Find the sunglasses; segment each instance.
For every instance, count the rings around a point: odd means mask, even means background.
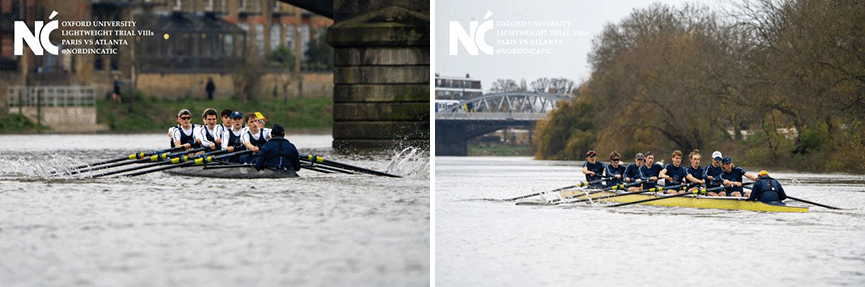
[[[182,120],[191,120],[191,117],[183,116],[185,117],[181,117]]]
[[[611,160],[616,162],[620,160],[619,158],[613,158],[615,159],[611,159]]]

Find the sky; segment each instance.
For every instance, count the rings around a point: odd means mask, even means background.
[[[523,78],[530,87],[531,82],[539,78],[567,78],[578,84],[588,79],[591,71],[587,60],[593,41],[608,23],[617,24],[635,9],[641,9],[658,2],[679,8],[687,3],[715,7],[719,5],[717,0],[688,1],[684,0],[580,1],[557,1],[445,0],[435,0],[435,73],[441,76],[463,77],[467,74],[477,80],[481,80],[484,92],[488,91],[496,79],[513,79],[519,84]],[[477,28],[473,34],[471,21],[477,21]],[[476,47],[476,55],[470,55],[468,49]],[[456,48],[456,55],[450,55],[453,44]],[[484,37],[478,37],[482,30]],[[460,25],[451,25],[454,21]]]

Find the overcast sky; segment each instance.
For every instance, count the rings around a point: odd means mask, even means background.
[[[435,73],[444,76],[456,76],[463,77],[468,73],[471,77],[482,81],[483,90],[487,92],[496,78],[513,79],[519,83],[522,78],[529,84],[537,78],[568,78],[579,84],[590,77],[590,69],[587,59],[592,40],[600,34],[607,23],[617,24],[635,9],[644,8],[655,2],[659,2],[680,7],[687,3],[716,7],[721,5],[714,0],[691,1],[681,0],[579,1],[549,1],[535,0],[531,1],[471,0],[435,0],[435,13]],[[477,21],[480,30],[486,30],[483,40],[468,45],[478,47],[476,55],[470,55],[462,42],[456,39],[457,55],[450,55],[451,21],[457,21],[460,25],[457,29],[466,33],[465,38],[471,33],[471,21]],[[483,50],[484,43],[492,48],[492,55],[486,54]],[[483,23],[491,20],[491,29],[484,29]]]

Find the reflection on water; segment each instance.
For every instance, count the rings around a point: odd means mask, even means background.
[[[325,155],[328,159],[405,176],[400,179],[366,175],[326,174],[302,170],[300,179],[268,179],[246,180],[196,178],[153,173],[131,178],[69,179],[44,179],[51,171],[107,159],[141,150],[148,151],[167,144],[161,135],[97,136],[0,136],[0,187],[0,275],[0,286],[74,286],[190,286],[262,286],[331,285],[424,286],[429,284],[430,215],[429,210],[429,152],[412,149],[390,151],[376,155],[336,155],[329,149],[331,136],[294,136],[288,138],[299,146],[300,152]]]
[[[517,206],[513,202],[497,200],[573,185],[584,179],[579,170],[579,162],[537,161],[526,158],[436,157],[436,247],[436,283],[443,286],[553,285],[578,286],[664,285],[757,286],[799,285],[812,286],[836,285],[865,286],[865,197],[865,175],[772,173],[783,183],[787,194],[846,209],[841,211],[812,207],[809,213],[799,214],[697,209],[636,205],[608,208],[603,205]]]

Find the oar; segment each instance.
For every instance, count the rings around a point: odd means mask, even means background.
[[[182,161],[169,161],[167,166],[137,172],[123,175],[122,176],[130,177],[170,169],[186,166],[195,165],[201,165],[218,160],[224,158],[236,155],[244,154],[254,152],[251,150],[244,150],[231,153],[224,154],[216,156],[209,155],[207,156],[201,155],[193,157],[186,158]],[[223,152],[227,152],[224,149],[219,151],[214,151],[213,153]]]
[[[843,208],[840,208],[826,205],[810,201],[787,195],[787,198],[802,202],[807,203],[814,205],[819,206],[826,208],[837,210],[843,210]]]
[[[322,173],[328,174],[333,173],[333,172],[318,168],[322,166],[314,166],[306,164],[307,165],[303,164],[300,166],[304,169],[306,169]]]
[[[525,195],[507,199],[503,199],[506,201],[513,201],[521,199],[535,196],[543,194],[552,192],[556,192],[572,188],[578,187],[582,187],[601,182],[604,180],[609,178],[610,177],[605,177],[605,178],[593,181],[587,182],[582,182],[582,181],[577,184],[563,187],[555,189],[550,191],[542,192],[538,192],[533,194]]]
[[[182,155],[190,153],[195,153],[209,148],[203,146],[202,148],[172,153],[165,152],[167,153],[156,154],[136,160],[130,161],[119,162],[115,163],[91,168],[87,168],[74,171],[69,173],[70,176],[75,174],[89,172],[111,168],[121,166],[138,163],[151,162],[157,162],[165,160],[173,157]]]
[[[582,202],[593,200],[599,200],[616,197],[649,192],[660,192],[664,190],[664,187],[657,187],[636,191],[628,192],[617,194],[602,196],[594,198],[588,198],[571,201],[562,201],[553,203],[554,205],[565,204],[577,203]],[[623,190],[630,186],[632,186],[646,182],[642,182],[640,183],[634,183],[627,185],[620,185],[612,187],[612,190],[622,189]],[[669,186],[665,189],[673,189],[681,187],[686,185]]]
[[[336,172],[348,174],[355,174],[355,172],[337,168],[325,166],[326,165],[317,165],[310,164],[306,165],[302,165],[303,168],[311,169],[315,168],[316,169],[325,170],[333,172]]]
[[[802,202],[811,204],[827,208],[831,209],[840,210],[844,210],[841,208],[835,207],[817,203],[810,201],[794,197],[787,195],[787,198],[795,200]]]
[[[318,163],[323,165],[327,165],[344,169],[375,175],[382,176],[401,178],[401,176],[395,175],[373,170],[350,165],[329,160],[323,158],[323,157],[315,155],[300,155],[300,159],[313,163]]]
[[[118,162],[126,160],[133,160],[140,159],[145,158],[143,157],[167,152],[171,152],[183,149],[183,147],[174,148],[154,151],[146,152],[142,152],[131,154],[127,156],[99,162],[81,165],[71,168],[64,173],[70,174],[80,169],[84,169],[90,167]],[[58,170],[51,173],[54,174],[58,173]]]
[[[685,193],[667,196],[653,198],[631,202],[623,203],[616,204],[607,206],[608,207],[616,207],[629,205],[642,203],[671,198],[683,196],[691,194],[685,191]],[[733,188],[733,184],[728,186],[723,186],[707,189],[704,188],[700,189],[696,189],[692,192],[694,195],[699,194],[704,194],[709,191],[713,191],[728,188]],[[751,182],[742,185],[752,184],[752,182]],[[671,187],[666,189],[672,189]]]
[[[170,158],[166,160],[158,160],[152,163],[143,164],[130,168],[106,172],[90,176],[93,178],[96,178],[131,171],[142,169],[155,166],[168,164],[175,163],[185,162],[191,159],[193,160],[215,154],[223,153],[228,152],[225,150],[219,150],[195,156],[182,156]]]

